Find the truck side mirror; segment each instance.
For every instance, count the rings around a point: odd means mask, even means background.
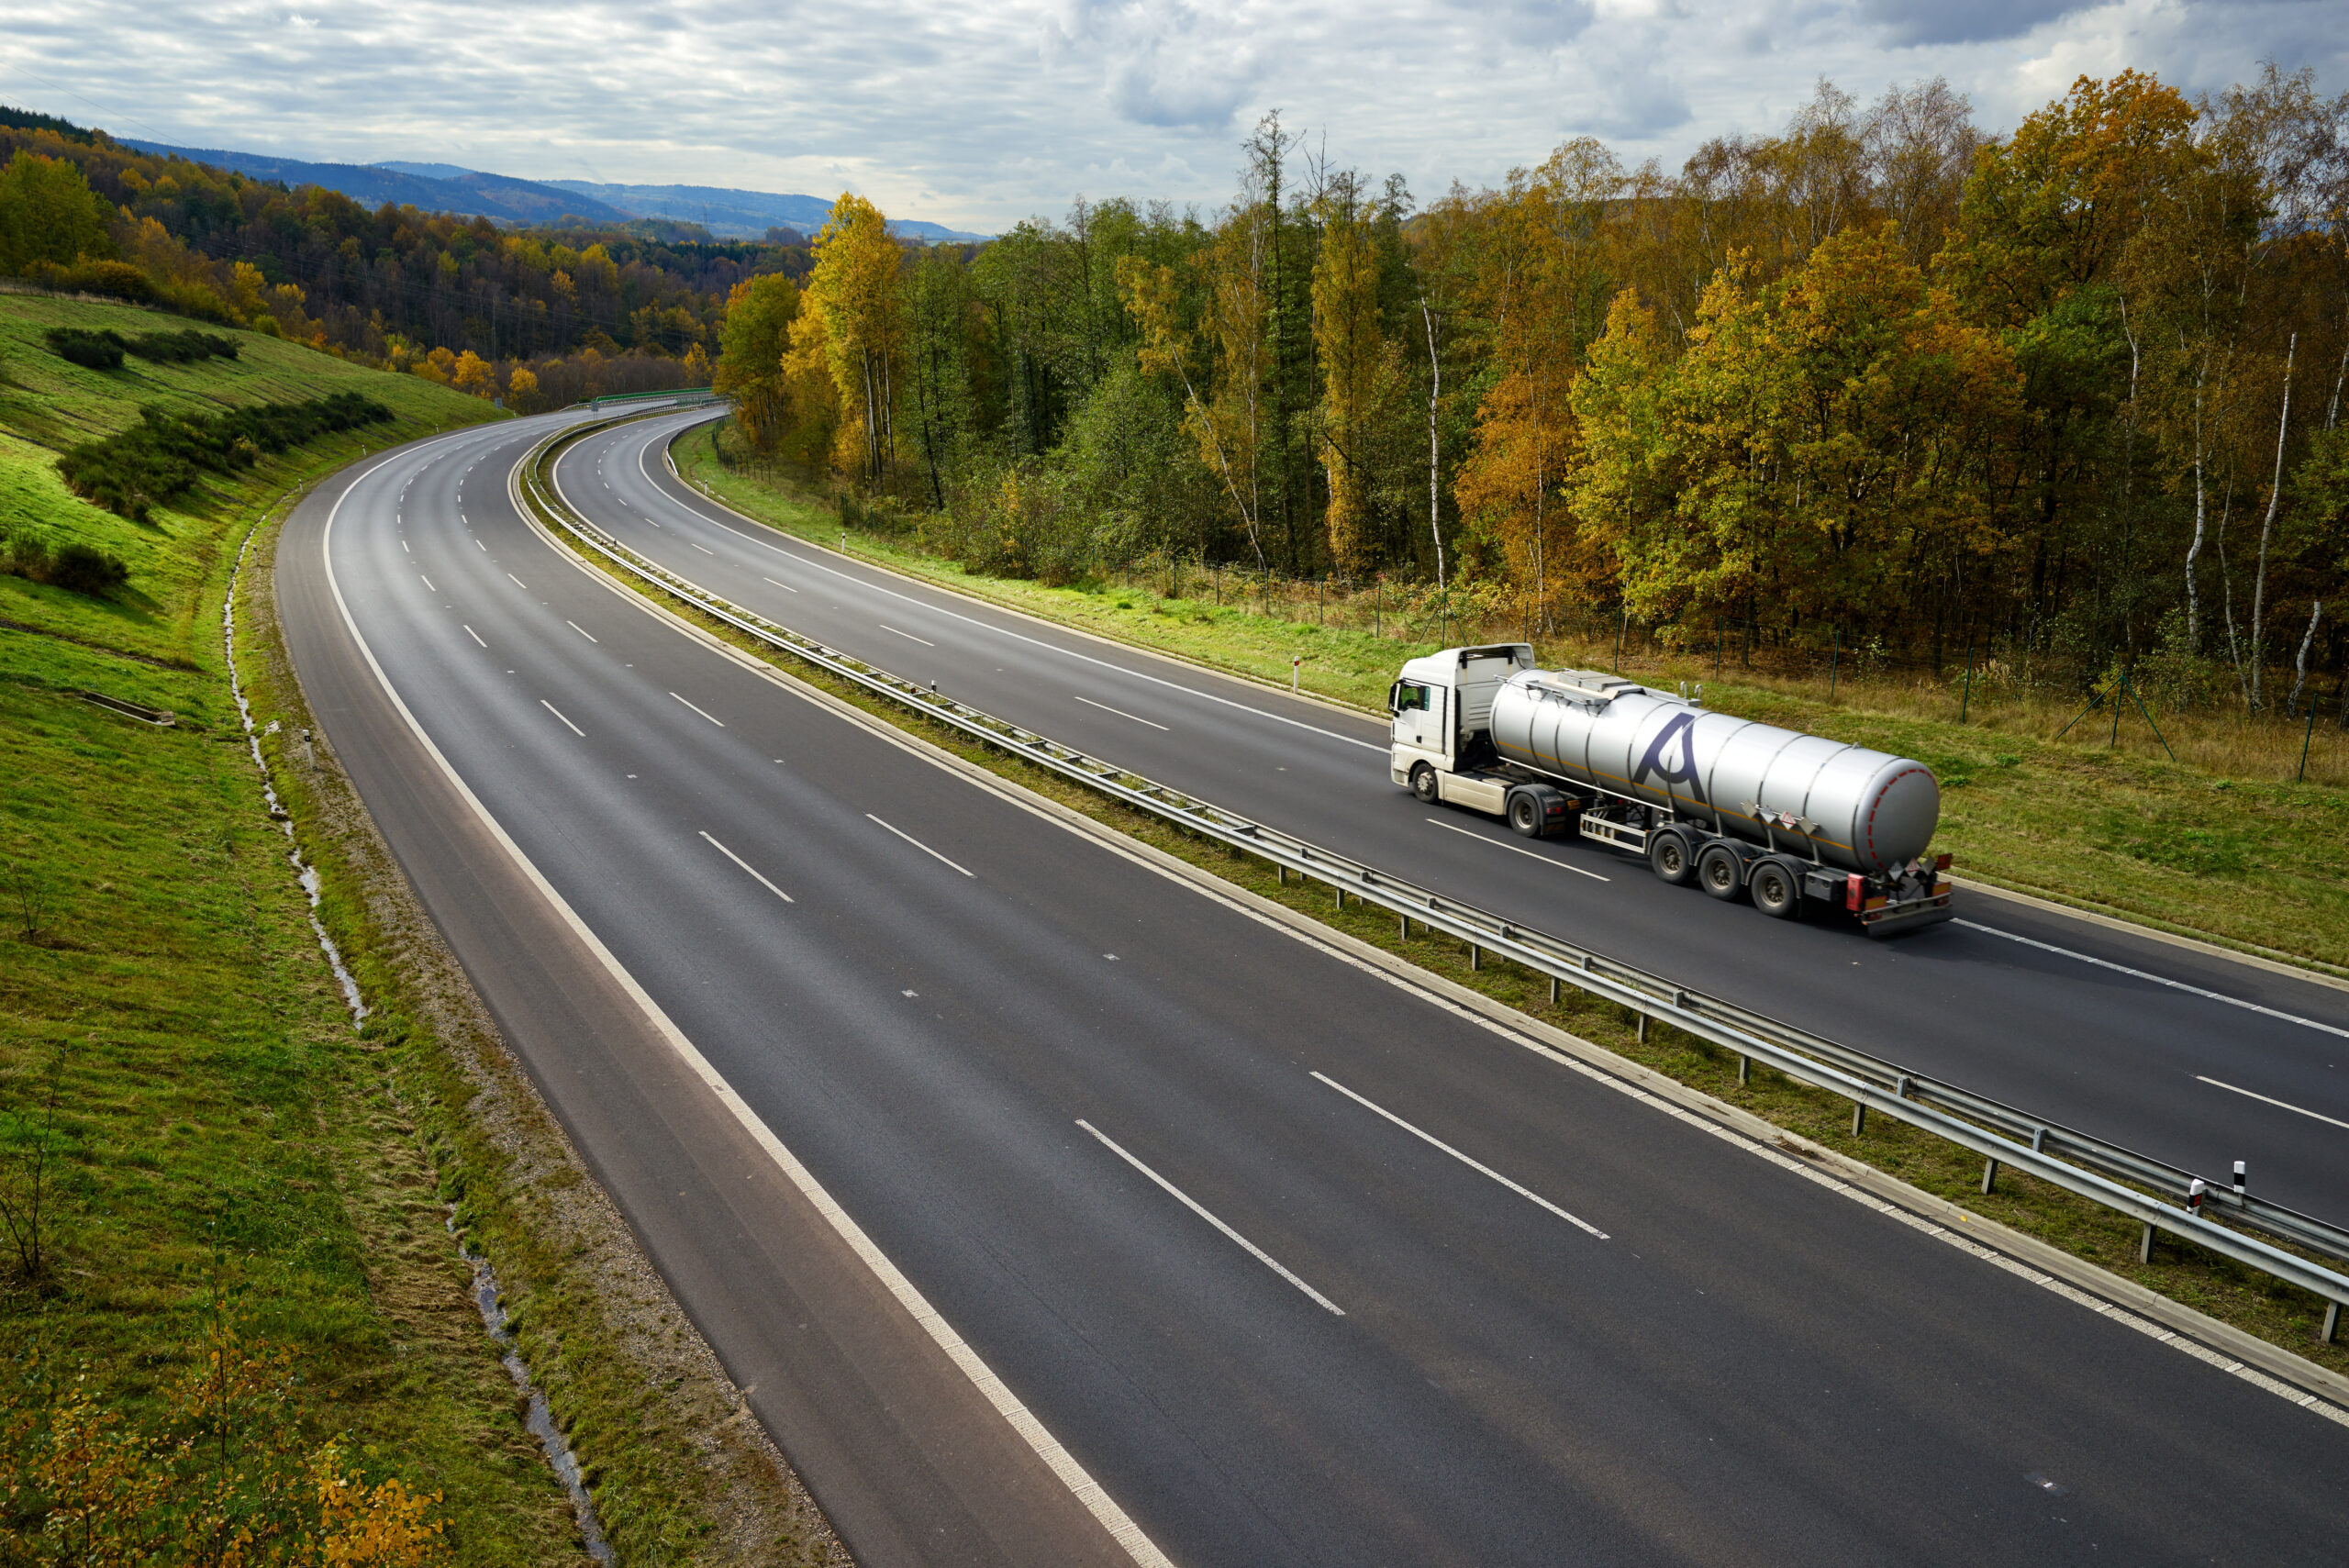
[[[1400,702],[1401,684],[1399,681],[1390,684],[1388,705],[1390,715],[1400,714]]]

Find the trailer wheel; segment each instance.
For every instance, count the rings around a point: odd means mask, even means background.
[[[1792,918],[1798,914],[1799,906],[1799,888],[1796,879],[1784,865],[1765,861],[1753,871],[1748,885],[1753,905],[1765,914],[1778,918]]]
[[[1685,839],[1675,831],[1663,830],[1650,840],[1649,856],[1653,872],[1662,881],[1670,885],[1685,885],[1692,879],[1694,869],[1688,846]]]
[[[1410,788],[1415,796],[1424,804],[1436,804],[1440,797],[1440,786],[1434,771],[1431,765],[1423,762],[1415,765],[1410,774]]]
[[[1709,895],[1725,901],[1736,900],[1742,890],[1742,867],[1735,852],[1717,843],[1708,847],[1698,859],[1697,873],[1698,883]]]
[[[1541,837],[1545,825],[1543,806],[1545,803],[1533,789],[1520,788],[1509,794],[1507,805],[1508,820],[1512,829],[1520,835],[1531,838]]]

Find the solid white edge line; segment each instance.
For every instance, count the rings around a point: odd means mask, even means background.
[[[972,617],[842,572],[821,562],[807,559],[697,510],[690,515],[783,556],[915,606],[1072,658],[1349,744],[1384,752],[1390,749],[1387,745],[1364,740],[1157,675],[1151,674]],[[649,439],[640,450],[640,467],[657,494],[673,502],[676,499],[661,491],[643,465],[642,453],[651,444]]]
[[[868,819],[916,848],[967,877],[973,877],[974,873],[924,843],[874,815],[866,813]]]
[[[930,639],[924,639],[885,623],[875,623],[880,628],[921,644],[926,647],[935,648],[937,644]]]
[[[1171,728],[1096,701],[1076,694],[1071,694],[1074,700],[1141,724],[1171,733]]]
[[[381,687],[417,740],[498,845],[662,1036],[686,1068],[700,1080],[856,1255],[1059,1479],[1141,1568],[1174,1568],[1172,1562],[957,1333],[695,1046],[544,876],[467,784],[400,696],[356,625],[331,565],[330,537],[340,506],[372,467],[338,496],[321,533],[321,550],[330,591],[345,625]]]
[[[2344,1121],[2208,1076],[2196,1074],[2197,1081],[2232,1092],[2281,1108],[2341,1128],[2349,1129],[2349,1121]]]
[[[486,649],[486,642],[468,625],[464,625],[463,628],[482,648]]]
[[[566,619],[564,623],[593,643],[596,643],[600,640],[578,626],[575,622]]]
[[[1317,1070],[1309,1075],[1494,1181],[1601,1240],[1611,1239],[1608,1233],[1481,1162]]]
[[[1224,1236],[1333,1315],[1346,1316],[1342,1309],[1163,1176],[1083,1118],[1078,1118],[1075,1123],[1098,1141],[1219,1231]]]
[[[584,738],[584,732],[581,729],[550,702],[543,698],[540,700],[544,707],[580,738]]]
[[[1471,829],[1432,818],[1426,818],[1430,824],[1471,837],[1481,842],[1535,859],[1552,866],[1604,882],[1611,882],[1611,878],[1512,845],[1491,840]]]
[[[725,728],[724,721],[718,720],[706,711],[701,709],[696,705],[673,691],[667,694],[690,709],[718,727]]]
[[[719,851],[747,873],[787,904],[796,901],[744,861],[731,850],[704,829],[698,835]]]
[[[2110,961],[1959,917],[1953,924],[2037,949],[2284,1021],[2349,1039],[2349,1029],[2283,1011]]]
[[[2284,1381],[2246,1361],[2211,1348],[2196,1329],[2167,1326],[2154,1319],[2168,1307],[2200,1318],[2202,1314],[2083,1262],[2104,1282],[2086,1289],[1933,1218],[1926,1207],[1888,1200],[1781,1149],[1785,1130],[1665,1078],[1655,1090],[1642,1086],[1649,1071],[1571,1036],[1564,1037],[1608,1062],[1604,1067],[1478,1010],[1486,999],[1470,992],[1476,1007],[1451,995],[1438,976],[1414,969],[1407,980],[1405,962],[1325,927],[1308,933],[1297,923],[1308,918],[1123,835],[1056,802],[1039,796],[722,642],[576,559],[573,568],[647,615],[882,740],[1208,899],[1633,1101],[2025,1282],[2337,1424],[2349,1428],[2349,1401]],[[2123,1295],[2143,1290],[2153,1306],[2122,1305]],[[1907,1189],[1924,1207],[1945,1204],[1917,1188]],[[1538,1032],[1551,1028],[1529,1018],[1521,1020]],[[1833,1161],[1831,1151],[1813,1150],[1812,1157]],[[1904,1187],[1898,1177],[1870,1173]],[[1957,1210],[1960,1225],[1973,1217]]]

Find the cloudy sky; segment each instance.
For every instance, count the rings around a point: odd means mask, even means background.
[[[1600,135],[1627,158],[1676,163],[1709,135],[1776,128],[1822,74],[1861,98],[1938,73],[1969,96],[1983,125],[2001,129],[2083,74],[2145,68],[2192,92],[2250,77],[2263,58],[2315,69],[2321,91],[2349,92],[2349,5],[2340,0],[869,0],[852,6],[790,0],[11,0],[0,47],[0,99],[152,139],[344,161],[439,161],[521,176],[869,195],[891,213],[992,231],[1031,213],[1061,213],[1074,195],[1160,197],[1213,207],[1232,192],[1240,139],[1263,110],[1277,107],[1340,164],[1404,174],[1417,194],[1491,182],[1574,134]]]

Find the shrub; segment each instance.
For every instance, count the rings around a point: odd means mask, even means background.
[[[222,473],[250,466],[261,453],[281,451],[323,434],[392,419],[390,409],[366,396],[344,391],[308,402],[259,405],[217,415],[176,416],[150,407],[142,411],[141,423],[117,435],[75,446],[59,459],[59,472],[71,491],[135,522],[146,522],[151,506],[184,491],[202,470]]]
[[[189,362],[213,357],[233,360],[239,357],[239,346],[234,339],[221,334],[210,334],[194,330],[148,333],[126,341],[127,351],[155,362]]]
[[[57,328],[47,330],[45,337],[52,351],[70,361],[86,368],[110,371],[121,368],[126,350],[129,347],[120,336],[109,330],[92,330],[70,328]]]
[[[61,293],[95,295],[144,304],[156,303],[159,296],[155,285],[140,269],[128,263],[114,261],[83,261],[69,267],[43,262],[28,270],[28,273],[45,287]]]
[[[0,572],[90,596],[104,596],[128,582],[129,569],[120,559],[83,542],[69,542],[52,553],[39,535],[21,530],[0,539]]]
[[[52,585],[89,596],[105,596],[127,583],[129,570],[122,561],[86,543],[69,542],[55,552],[50,563],[48,581]]]

